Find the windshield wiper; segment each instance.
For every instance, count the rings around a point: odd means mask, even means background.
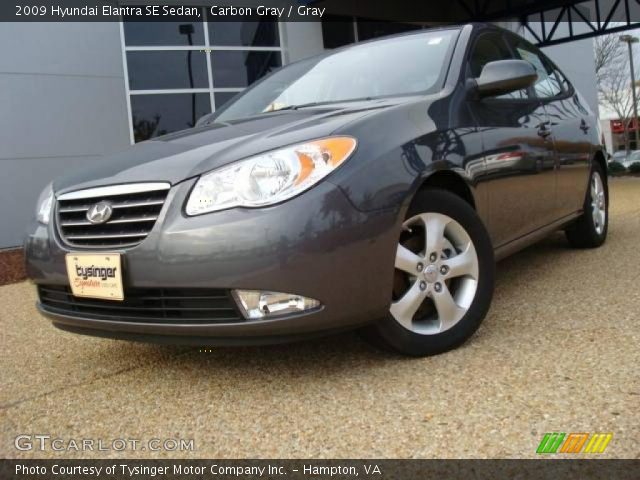
[[[301,108],[309,107],[319,105],[326,103],[336,103],[334,102],[312,102],[308,103],[295,105],[288,105],[284,107],[266,111],[262,112],[263,113],[271,113],[286,110],[297,110]]]
[[[288,105],[284,107],[272,110],[266,111],[261,112],[263,113],[271,113],[286,110],[297,110],[303,108],[315,106],[321,106],[340,103],[347,103],[361,101],[365,101],[372,100],[372,97],[366,97],[364,98],[353,99],[343,100],[337,100],[317,102],[311,102],[309,103]]]

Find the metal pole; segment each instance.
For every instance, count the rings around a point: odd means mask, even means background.
[[[631,83],[633,104],[634,114],[634,119],[633,123],[635,126],[635,148],[636,150],[640,149],[640,129],[638,123],[638,111],[636,90],[635,79],[635,72],[634,67],[632,45],[633,41],[627,41],[628,46],[630,67],[631,77]]]
[[[189,46],[193,46],[192,36],[195,30],[194,26],[191,24],[184,24],[179,26],[179,33],[187,35],[187,38]],[[194,87],[194,82],[192,64],[192,56],[193,50],[189,49],[187,55],[187,65],[189,80],[190,88],[193,89]],[[190,127],[195,126],[196,120],[196,93],[191,93],[192,123],[191,121]]]

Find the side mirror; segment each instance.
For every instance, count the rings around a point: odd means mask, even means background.
[[[538,76],[533,66],[526,60],[500,60],[487,63],[483,68],[480,76],[475,81],[475,89],[479,97],[484,97],[501,95],[528,88],[537,80]]]

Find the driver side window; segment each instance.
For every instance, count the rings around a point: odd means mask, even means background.
[[[502,34],[498,32],[489,32],[478,36],[473,46],[468,64],[468,75],[473,78],[478,78],[486,64],[493,61],[514,59],[514,58],[504,39]],[[528,90],[519,90],[492,98],[509,99],[529,99]]]

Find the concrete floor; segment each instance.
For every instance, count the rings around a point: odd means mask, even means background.
[[[571,251],[560,234],[499,264],[496,293],[490,313],[478,333],[461,349],[425,360],[400,358],[372,350],[354,333],[317,341],[274,347],[216,349],[205,354],[197,349],[128,343],[73,335],[55,329],[36,313],[34,289],[26,283],[0,287],[0,378],[0,457],[119,458],[176,457],[353,457],[531,457],[545,432],[613,432],[613,438],[603,457],[640,458],[640,232],[640,179],[612,180],[610,237],[604,248],[593,251]],[[51,435],[69,439],[122,439],[182,438],[195,440],[196,452],[17,452],[13,438],[22,433]]]

